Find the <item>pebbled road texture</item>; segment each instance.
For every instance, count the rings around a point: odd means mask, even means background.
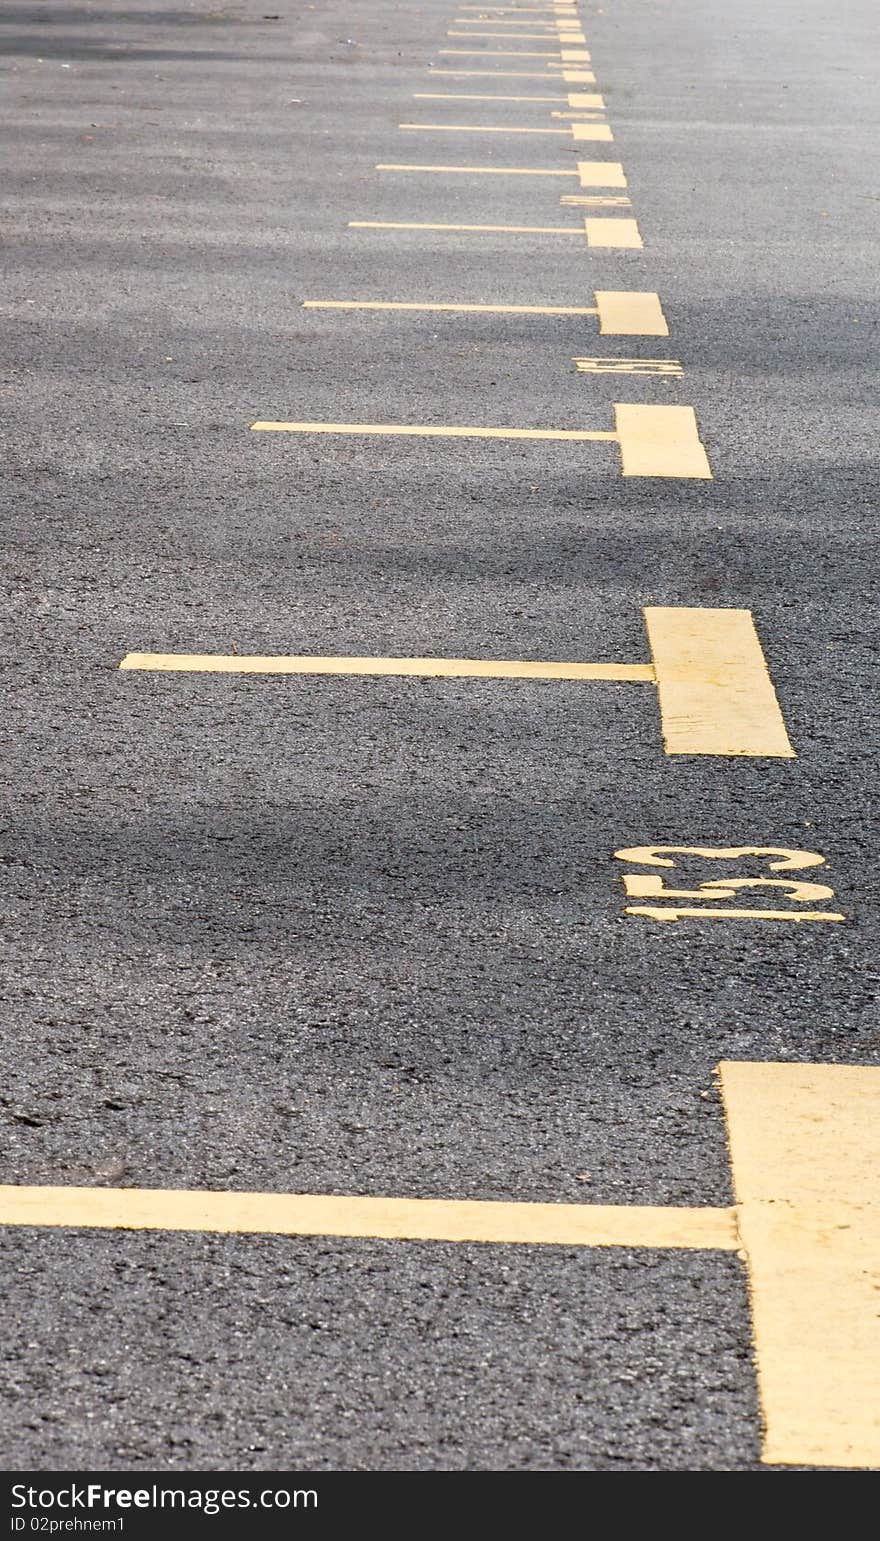
[[[716,4],[579,6],[646,250],[595,252],[573,238],[347,229],[349,219],[568,225],[573,179],[378,173],[376,161],[573,168],[594,149],[543,136],[401,133],[400,121],[545,125],[550,105],[412,101],[416,90],[539,92],[541,82],[433,80],[452,4],[236,7],[65,4],[5,4],[0,19],[6,143],[2,728],[3,746],[2,1181],[692,1205],[731,1203],[725,1133],[712,1073],[720,1058],[878,1063],[877,916],[870,856],[876,797],[875,363],[877,342],[876,35],[869,1]],[[0,1440],[12,1468],[755,1468],[760,1438],[744,1273],[736,1255],[8,1230],[1,1238],[9,1369]],[[640,607],[649,603],[751,608],[798,756],[795,762],[665,757],[650,686],[534,682],[253,678],[118,673],[126,651],[387,654],[647,661]],[[617,847],[653,843],[801,845],[824,852],[846,926],[657,926],[624,916]],[[302,437],[248,432],[262,418],[606,428],[615,399],[694,405],[715,481],[622,481],[613,445]],[[600,338],[592,317],[304,311],[303,298],[591,305],[593,288],[657,290],[671,338]],[[577,374],[582,354],[681,358],[683,379]],[[530,68],[499,57],[462,68]]]

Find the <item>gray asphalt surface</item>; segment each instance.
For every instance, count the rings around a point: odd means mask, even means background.
[[[610,152],[543,136],[401,133],[400,121],[546,125],[549,104],[412,101],[416,91],[539,92],[540,82],[436,79],[452,4],[222,8],[58,3],[3,6],[4,174],[3,891],[2,1181],[21,1183],[239,1189],[695,1206],[731,1203],[726,1137],[712,1072],[721,1058],[879,1063],[874,824],[878,581],[874,559],[878,42],[870,0],[590,5],[579,9],[646,249],[603,253],[567,237],[347,229],[349,219],[567,225],[573,180],[379,173],[375,162],[557,167]],[[744,1270],[735,1255],[11,1230],[1,1236],[9,1385],[0,1415],[0,1447],[10,1468],[475,1469],[757,1468],[760,1440]],[[643,685],[120,674],[127,651],[372,654],[647,661],[644,604],[751,608],[798,756],[795,761],[665,757],[654,691]],[[846,926],[659,926],[624,916],[617,847],[655,843],[804,846],[824,852]],[[254,418],[609,428],[614,400],[694,405],[716,478],[710,482],[622,480],[613,444],[321,438],[250,433]],[[671,338],[600,338],[592,317],[303,311],[304,298],[591,305],[594,288],[658,291]],[[683,379],[577,374],[574,356],[680,357]],[[496,57],[461,68],[544,69]]]

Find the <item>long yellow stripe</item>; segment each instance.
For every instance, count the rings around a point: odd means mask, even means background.
[[[304,655],[260,656],[129,653],[118,666],[123,670],[205,672],[232,674],[261,673],[449,678],[528,679],[537,680],[655,682],[655,672],[650,664],[551,662],[508,660],[496,661],[421,657],[417,658]]]
[[[407,311],[486,313],[558,315],[600,315],[599,307],[511,305],[452,304],[428,302],[371,302],[349,301],[302,301],[302,308],[326,308]]]
[[[732,1174],[749,1276],[758,1385],[765,1426],[763,1460],[766,1464],[849,1468],[880,1467],[880,1067],[726,1062],[719,1069],[728,1125]]]
[[[557,234],[573,235],[583,238],[582,230],[569,227],[535,227],[455,224],[394,222],[349,221],[349,228],[400,229],[472,232]]]
[[[251,424],[251,430],[334,434],[514,439],[594,441],[616,440],[617,434],[607,431],[553,430],[457,426],[370,424],[340,424],[316,422],[258,421]]]
[[[570,130],[566,128],[559,129],[511,126],[512,127],[501,126],[445,125],[406,123],[399,123],[399,129],[411,131],[470,132],[535,134],[543,135],[570,136]]]
[[[385,171],[456,173],[463,174],[491,174],[566,177],[579,175],[578,171],[566,170],[550,170],[535,168],[524,168],[412,164],[378,163],[375,169]],[[499,228],[497,227],[451,227],[455,228]]]
[[[556,103],[567,99],[563,96],[541,96],[482,94],[435,93],[413,93],[413,99],[444,100],[489,101],[539,103]]]
[[[351,1237],[482,1243],[678,1249],[735,1250],[738,1244],[733,1213],[730,1209],[554,1204],[183,1190],[0,1186],[0,1225]]]

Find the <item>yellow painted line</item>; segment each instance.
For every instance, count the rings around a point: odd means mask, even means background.
[[[490,78],[496,80],[519,79],[540,80],[546,84],[556,83],[548,79],[546,73],[538,72],[464,70],[436,68],[432,67],[428,73],[432,76],[440,76],[460,78]],[[582,81],[595,81],[595,76],[590,74],[579,74],[576,79]],[[570,77],[566,75],[562,77],[567,82]]]
[[[490,126],[474,125],[399,123],[398,128],[402,130],[419,131],[502,133],[521,133],[545,135],[569,135],[569,129],[542,128],[515,126]]]
[[[656,675],[666,753],[791,758],[795,757],[750,611],[741,609],[666,608],[646,607],[644,615]],[[647,409],[662,413],[691,409],[661,408]]]
[[[559,78],[568,84],[596,84],[596,75],[591,71],[579,71],[563,70]]]
[[[651,664],[548,662],[513,660],[494,661],[469,659],[301,655],[260,656],[254,655],[206,655],[129,653],[118,666],[123,670],[197,672],[232,674],[345,675],[435,678],[465,678],[640,682],[655,683],[655,671]]]
[[[582,235],[581,230],[574,230],[570,227],[538,227],[423,223],[350,221],[351,228],[399,229],[474,232],[519,233]]]
[[[553,41],[553,35],[551,31],[536,33],[525,32],[521,33],[481,32],[469,32],[450,30],[446,35],[451,38],[500,38],[506,40],[530,40]],[[571,42],[586,43],[586,38],[582,35],[570,38]]]
[[[611,248],[642,249],[643,243],[637,221],[629,218],[616,218],[588,217],[583,221],[588,245],[592,247]]]
[[[662,922],[675,922],[683,918],[706,919],[736,919],[784,922],[840,922],[846,920],[842,913],[736,909],[727,907],[715,909],[706,907],[692,908],[675,908],[644,906],[626,906],[625,913],[631,915],[640,915]]]
[[[571,124],[569,128],[561,131],[572,135],[575,141],[603,141],[608,142],[613,141],[613,133],[608,124],[575,122]]]
[[[0,1226],[19,1226],[379,1238],[400,1240],[734,1251],[738,1246],[734,1213],[728,1208],[678,1208],[658,1206],[613,1206],[270,1193],[87,1187],[19,1187],[4,1185],[0,1187]]]
[[[625,188],[627,183],[622,164],[609,161],[577,161],[577,173],[581,187]]]
[[[562,49],[560,57],[562,63],[587,63],[591,61],[591,55],[589,51],[583,50],[570,50]]]
[[[567,56],[556,53],[492,50],[439,49],[438,56],[499,57],[563,59]],[[579,54],[577,58],[589,61],[589,54]]]
[[[488,174],[544,176],[577,176],[578,172],[570,170],[550,170],[538,168],[523,168],[410,164],[378,163],[375,169],[384,171],[431,172],[473,174]]]
[[[686,407],[648,406],[614,403],[616,431],[518,428],[494,428],[470,426],[374,424],[277,421],[255,421],[250,426],[253,431],[329,434],[572,441],[615,441],[620,445],[622,475],[692,478],[712,477],[698,434],[694,409]],[[760,753],[769,751],[743,749],[739,750],[679,749],[671,752]],[[724,611],[689,612],[718,617]],[[720,710],[720,697],[706,697],[716,703]]]
[[[271,431],[326,434],[505,439],[596,441],[613,441],[619,437],[616,433],[607,431],[560,430],[508,428],[491,428],[471,426],[407,425],[381,424],[341,424],[318,422],[257,421],[251,424],[252,431]]]
[[[599,333],[606,335],[626,335],[669,336],[669,329],[657,294],[652,292],[624,291],[595,291],[595,297],[600,320]]]
[[[461,304],[426,302],[302,301],[303,308],[356,309],[407,311],[485,313],[554,315],[599,315],[598,307],[564,306]]]
[[[587,108],[605,110],[605,100],[603,95],[599,93],[569,93],[567,99],[569,107],[587,109]]]
[[[558,96],[539,96],[482,94],[436,93],[413,93],[414,99],[446,100],[495,101],[524,103],[553,103],[566,99]]]
[[[851,1468],[880,1467],[880,1068],[859,1066],[722,1062],[719,1071],[728,1127],[732,1175],[749,1278],[758,1387],[765,1428],[762,1459],[766,1464]]]

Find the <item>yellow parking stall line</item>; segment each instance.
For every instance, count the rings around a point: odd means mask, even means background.
[[[437,51],[438,56],[495,57],[536,58],[552,59],[561,61],[567,58],[573,61],[573,56],[558,53],[492,50],[441,49]],[[578,53],[576,58],[588,63],[591,56],[587,53]]]
[[[643,243],[637,221],[629,218],[614,218],[590,217],[583,220],[588,245],[592,247],[634,249],[642,249]]]
[[[432,76],[439,76],[461,78],[490,78],[494,80],[522,79],[539,80],[547,84],[555,83],[544,72],[492,71],[448,69],[431,67],[428,73]],[[575,78],[580,81],[595,81],[595,76],[591,73],[580,73]],[[570,76],[562,76],[567,83]]]
[[[506,33],[494,32],[468,32],[451,30],[445,35],[450,38],[495,38],[507,40],[529,40],[554,41],[553,35],[551,31],[535,33],[523,32]],[[567,40],[576,43],[585,43],[586,40],[582,33]],[[565,40],[560,36],[559,41]]]
[[[563,70],[559,78],[567,84],[596,84],[596,75],[591,71],[581,71]]]
[[[396,229],[425,230],[459,232],[518,233],[557,235],[573,235],[582,236],[583,231],[569,227],[545,227],[477,225],[429,223],[350,221],[349,228]]]
[[[600,93],[569,93],[567,97],[568,106],[572,108],[605,110],[605,97]]]
[[[251,424],[252,431],[267,431],[301,433],[459,438],[536,440],[615,441],[619,435],[610,431],[563,430],[520,428],[498,428],[471,426],[411,425],[275,421],[257,421]]]
[[[323,309],[549,315],[598,315],[599,331],[603,335],[669,336],[669,330],[657,295],[651,292],[625,291],[595,291],[595,306],[530,305],[418,302],[307,300],[301,302],[303,308]]]
[[[537,168],[527,168],[433,165],[421,164],[380,163],[374,168],[383,171],[430,172],[472,174],[518,175],[541,176],[578,176],[577,170],[561,170]]]
[[[558,662],[542,662],[526,660],[480,660],[460,658],[300,655],[206,655],[130,653],[119,664],[121,670],[217,673],[230,674],[262,674],[444,678],[516,679],[578,681],[655,682],[655,669],[649,664]]]
[[[727,1121],[740,1238],[747,1258],[758,1388],[764,1423],[763,1458],[764,1464],[845,1468],[880,1467],[880,1068],[849,1065],[723,1062],[718,1069]]]
[[[341,423],[260,420],[251,424],[251,431],[325,434],[565,441],[613,441],[619,444],[622,475],[693,478],[711,478],[711,472],[699,435],[694,411],[691,407],[649,406],[614,403],[615,431],[461,426]]]
[[[138,1188],[5,1186],[0,1186],[0,1226],[11,1226],[362,1238],[413,1241],[735,1251],[738,1245],[734,1212],[727,1208],[683,1208],[659,1206],[611,1206],[513,1202]]]
[[[644,618],[656,674],[664,741],[667,753],[795,758],[751,612],[743,609],[673,608],[646,607]],[[660,412],[682,411],[675,408],[654,408]]]
[[[567,98],[556,96],[540,96],[481,94],[443,93],[413,93],[413,99],[469,101],[494,101],[524,103],[553,103],[565,100]]]
[[[302,308],[335,309],[360,309],[402,311],[558,315],[600,315],[599,307],[522,305],[419,302],[349,301],[302,301]]]
[[[513,126],[451,125],[444,125],[409,123],[404,122],[398,125],[398,129],[412,131],[431,131],[467,133],[471,132],[486,133],[522,133],[544,135],[569,135],[569,129],[564,128],[560,129]]]

